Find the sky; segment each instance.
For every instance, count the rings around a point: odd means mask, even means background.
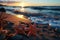
[[[18,1],[17,0],[13,0],[14,1],[18,2],[18,3],[15,3],[16,5],[20,5],[21,6],[20,4],[22,3],[24,3],[25,6],[60,6],[60,0],[18,0]],[[8,3],[7,3],[8,5],[11,5],[11,4],[14,5],[14,3],[9,3],[8,1],[11,1],[12,2],[12,0],[7,0]],[[4,0],[2,0],[3,1],[3,4],[6,4],[6,2],[4,3]],[[0,3],[2,3],[1,0],[0,0]],[[9,4],[8,3],[9,3]]]

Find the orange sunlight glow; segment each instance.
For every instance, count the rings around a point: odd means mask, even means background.
[[[24,12],[24,7],[26,6],[24,2],[22,2],[18,5],[21,6],[20,11],[23,12]]]
[[[24,18],[24,15],[15,15],[19,18]]]
[[[19,6],[24,7],[25,7],[25,3],[23,2],[22,1],[19,5]]]

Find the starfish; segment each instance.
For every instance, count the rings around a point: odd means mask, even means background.
[[[27,35],[28,36],[32,36],[30,35],[34,36],[38,36],[37,31],[41,30],[35,26],[37,25],[35,24],[32,25],[31,23],[29,26],[29,31]]]

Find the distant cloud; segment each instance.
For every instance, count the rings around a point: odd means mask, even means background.
[[[1,4],[3,2],[20,2],[21,0],[16,1],[18,0],[0,0]]]
[[[0,0],[0,4],[5,4],[11,6],[19,6],[21,4],[19,3],[24,3],[24,5],[29,6],[60,6],[60,0]]]

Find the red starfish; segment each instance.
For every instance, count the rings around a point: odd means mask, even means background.
[[[27,35],[29,36],[34,35],[32,36],[37,36],[37,31],[39,30],[36,26],[36,24],[32,25],[33,24],[30,24],[29,29],[29,31]]]

